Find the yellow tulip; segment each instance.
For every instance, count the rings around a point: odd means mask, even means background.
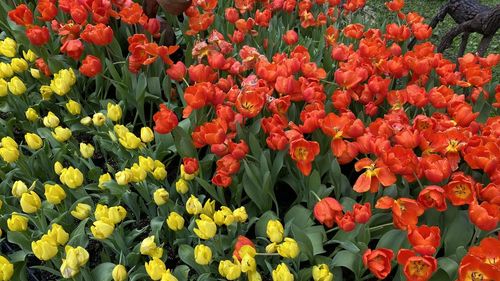
[[[72,135],[72,133],[70,129],[61,127],[62,126],[57,126],[52,133],[52,135],[56,140],[60,142],[64,142],[68,140]]]
[[[160,188],[154,191],[156,192],[153,193],[153,197],[155,204],[159,206],[163,205],[167,203],[169,198],[169,194],[167,190],[164,188]]]
[[[170,229],[174,231],[178,231],[184,228],[184,225],[185,221],[183,217],[177,213],[175,212],[171,212],[166,220],[167,224],[169,228]]]
[[[166,169],[161,167],[158,167],[154,169],[153,173],[153,177],[157,180],[163,180],[167,177],[167,173]]]
[[[134,163],[130,169],[132,177],[131,176],[131,181],[137,183],[142,181],[146,179],[147,175],[147,174],[146,170],[145,170],[136,163]]]
[[[209,217],[213,217],[213,216],[215,212],[215,200],[209,198],[204,204],[203,207],[202,213],[208,216]],[[182,180],[181,178],[180,180]]]
[[[333,275],[326,264],[319,264],[321,265],[317,265],[313,266],[312,272],[313,280],[316,281],[332,281],[333,279]]]
[[[43,100],[50,100],[50,99],[52,96],[53,92],[51,87],[47,85],[42,85],[39,90]]]
[[[40,79],[41,78],[41,74],[40,70],[39,70],[35,68],[30,68],[30,73],[32,77],[36,79]]]
[[[43,122],[44,126],[50,128],[54,128],[58,126],[60,121],[58,117],[53,113],[50,110],[47,115],[43,118]]]
[[[35,109],[34,109],[30,107],[26,110],[25,115],[27,119],[28,120],[32,122],[36,121],[39,117],[39,116]]]
[[[29,219],[27,217],[17,214],[19,213],[14,212],[11,214],[11,218],[8,219],[7,222],[8,229],[11,231],[26,231],[28,227],[28,223]]]
[[[0,42],[0,54],[10,58],[14,57],[17,53],[17,43],[12,38],[8,37],[1,41]]]
[[[241,264],[241,271],[246,273],[247,272],[252,272],[256,271],[256,263],[255,258],[250,255],[245,255],[242,257]]]
[[[122,111],[121,106],[109,103],[107,105],[107,117],[113,121],[116,122],[121,119],[122,115]]]
[[[215,236],[217,229],[217,227],[213,220],[207,216],[203,214],[201,214],[200,218],[195,221],[197,226],[198,227],[193,230],[198,237],[205,240],[213,238]]]
[[[187,181],[191,181],[192,180],[196,177],[196,173],[192,174],[189,174],[185,172],[184,166],[182,163],[180,167],[180,172],[181,178],[182,178]]]
[[[255,271],[251,272],[247,272],[247,275],[248,281],[262,281],[262,277],[261,277],[260,273],[256,272],[258,271]]]
[[[14,268],[13,264],[8,261],[4,256],[0,256],[0,280],[5,281],[10,280],[14,272]]]
[[[160,280],[162,277],[163,273],[167,272],[166,271],[166,267],[163,261],[158,258],[154,257],[150,262],[146,262],[145,264],[145,268],[147,273],[152,280]]]
[[[186,209],[187,213],[192,215],[196,215],[200,214],[203,208],[201,203],[198,199],[198,198],[193,195],[192,194],[188,200],[187,199],[186,205]]]
[[[128,185],[131,180],[132,175],[131,174],[130,170],[126,169],[126,170],[118,172],[115,174],[115,178],[116,182],[120,185]]]
[[[142,167],[145,171],[149,172],[153,172],[153,171],[155,168],[154,160],[150,157],[145,157],[141,155],[140,157],[139,155],[139,166]]]
[[[241,268],[239,263],[237,260],[233,263],[232,261],[228,260],[224,260],[219,263],[219,265],[218,270],[221,275],[228,280],[235,280],[239,278],[241,274]]]
[[[130,132],[128,128],[123,125],[119,124],[115,124],[113,128],[114,131],[118,137],[119,138],[124,138],[126,134]]]
[[[28,213],[28,214],[37,212],[41,207],[41,200],[38,194],[33,191],[29,191],[22,194],[20,201],[21,209],[22,207],[23,212]]]
[[[244,206],[238,208],[233,211],[233,214],[235,218],[238,222],[243,223],[248,219],[248,215]]]
[[[25,136],[25,140],[29,148],[33,150],[37,150],[39,149],[43,146],[43,142],[42,140],[37,134],[33,133],[26,133]]]
[[[137,149],[141,144],[141,139],[139,138],[134,134],[130,132],[127,132],[124,136],[119,138],[119,141],[121,145],[127,149]]]
[[[3,97],[8,95],[8,85],[7,81],[6,81],[2,78],[0,78],[0,97]]]
[[[24,59],[25,59],[30,62],[34,62],[38,57],[32,50],[28,50],[27,52],[23,51],[23,55]]]
[[[62,226],[56,223],[52,224],[51,229],[48,231],[47,236],[58,245],[63,245],[67,243],[69,239],[69,234],[64,230]]]
[[[75,248],[71,246],[67,245],[65,248],[66,257],[66,261],[67,261],[69,267],[74,268],[78,268],[83,266],[88,262],[89,258],[89,254],[86,249],[80,246],[79,246]]]
[[[99,112],[97,113],[95,113],[92,118],[92,122],[95,126],[99,127],[103,125],[106,120],[106,116],[103,113]]]
[[[37,241],[33,241],[31,244],[31,247],[34,254],[39,260],[46,261],[51,259],[56,255],[58,251],[57,244],[52,242],[51,239],[45,235],[41,239]]]
[[[215,212],[213,217],[216,224],[220,226],[222,225],[226,225],[227,226],[233,223],[235,219],[232,212],[228,207],[224,206],[222,206],[221,209]]]
[[[15,76],[8,82],[8,86],[9,90],[12,94],[17,96],[21,95],[26,92],[27,89],[25,84],[24,83],[19,77]]]
[[[277,267],[272,273],[272,277],[273,281],[293,281],[294,279],[294,277],[292,273],[291,273],[286,265],[287,264],[282,263],[277,266]]]
[[[170,269],[168,269],[162,274],[161,281],[178,281],[178,279],[171,273]]]
[[[62,277],[67,279],[72,278],[78,274],[80,270],[79,267],[75,268],[70,267],[68,263],[67,259],[62,259],[62,263],[60,269],[60,270]]]
[[[27,185],[23,182],[18,180],[19,181],[15,181],[12,187],[11,194],[12,192],[12,195],[18,198],[21,198],[24,193],[28,191],[28,189]]]
[[[0,146],[0,156],[4,161],[8,163],[12,163],[16,161],[19,158],[20,152],[19,152],[17,143],[10,137],[4,137],[1,139]]]
[[[125,266],[121,264],[117,264],[113,269],[112,274],[113,281],[123,281],[127,280],[128,275]]]
[[[211,261],[212,257],[212,253],[211,248],[205,245],[201,244],[198,244],[194,249],[194,254],[195,262],[201,265],[208,265]]]
[[[54,205],[60,204],[66,197],[66,194],[63,188],[58,184],[52,184],[54,185],[49,184],[45,184],[44,186],[45,192],[44,194],[48,202]]]
[[[163,254],[163,248],[157,246],[155,242],[155,237],[154,235],[146,238],[141,242],[140,249],[140,253],[143,255],[147,255],[153,258],[160,258]]]
[[[27,61],[22,58],[13,58],[11,61],[11,66],[13,71],[19,74],[27,70],[29,66],[28,65]]]
[[[70,99],[66,104],[66,108],[70,114],[75,115],[77,115],[81,113],[81,105],[77,102],[73,100]]]
[[[4,62],[0,62],[0,78],[9,78],[13,76],[14,74],[14,72],[10,64]]]
[[[107,182],[111,181],[112,179],[110,174],[108,173],[106,173],[104,174],[99,177],[99,181],[98,186],[99,188],[104,189],[104,184]]]
[[[74,168],[70,166],[69,168],[66,168],[61,171],[60,177],[59,177],[61,182],[70,188],[73,189],[80,187],[83,183],[84,178],[82,173],[78,168]]]
[[[297,243],[294,239],[290,238],[286,237],[288,238],[285,238],[284,242],[278,245],[277,247],[277,251],[279,255],[285,258],[293,258],[297,257],[300,251],[299,247]]]
[[[283,226],[279,220],[269,220],[267,224],[266,233],[271,242],[273,242],[278,243],[282,241],[284,236],[284,230]]]
[[[95,150],[92,144],[90,144],[80,143],[80,152],[83,158],[91,158],[93,155]]]
[[[142,127],[140,131],[140,137],[143,143],[148,143],[154,140],[154,132],[150,129],[152,128],[146,127]]]
[[[54,172],[58,175],[60,175],[61,174],[63,169],[64,169],[63,165],[58,161],[57,160],[54,164]]]
[[[113,206],[115,207],[110,207],[107,212],[107,217],[112,223],[116,224],[124,220],[127,214],[127,211],[121,206]]]
[[[101,240],[108,238],[113,232],[115,227],[114,224],[107,220],[96,220],[90,228],[93,235],[96,239]]]
[[[71,211],[71,215],[76,218],[80,220],[83,220],[89,217],[91,209],[91,206],[87,204],[82,203],[78,203],[75,208],[75,209]]]
[[[84,125],[85,126],[89,126],[92,122],[92,118],[88,116],[85,117],[80,120],[80,124]]]

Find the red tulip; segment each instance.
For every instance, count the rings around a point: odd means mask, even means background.
[[[26,29],[26,34],[31,44],[38,46],[41,46],[45,44],[49,41],[50,37],[48,28],[44,26],[45,27],[36,26],[36,25],[30,27]]]
[[[379,279],[383,279],[387,277],[391,271],[391,261],[394,255],[392,249],[380,248],[374,250],[368,249],[364,252],[363,257],[363,264],[371,271],[373,275]]]
[[[99,58],[96,57],[91,55],[88,55],[83,59],[82,64],[79,70],[82,74],[88,77],[93,77],[100,73],[102,70],[102,64]]]
[[[314,215],[317,220],[322,224],[329,228],[332,228],[338,216],[342,216],[342,205],[335,199],[331,197],[326,197],[319,201],[314,207]]]
[[[178,124],[178,119],[175,113],[169,109],[167,108],[165,104],[160,104],[160,110],[153,115],[153,119],[155,123],[155,125],[154,130],[160,134],[166,134],[171,132]]]

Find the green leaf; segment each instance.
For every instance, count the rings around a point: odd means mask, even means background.
[[[18,245],[22,249],[26,251],[31,252],[31,240],[25,233],[21,232],[8,231],[7,234],[7,240],[11,243]]]
[[[80,246],[85,247],[88,242],[88,238],[86,233],[85,232],[87,221],[90,219],[86,219],[81,221],[79,224],[73,231],[70,235],[71,239],[68,241],[68,245],[75,246],[73,247]]]
[[[263,237],[263,238],[267,237],[266,232],[267,228],[267,224],[269,220],[273,220],[277,219],[277,218],[276,214],[272,211],[268,211],[264,213],[258,220],[255,227],[255,233],[256,237]]]
[[[455,280],[456,278],[458,266],[458,263],[454,260],[448,257],[443,257],[438,259],[438,268],[439,268],[445,272],[446,272],[450,280]]]
[[[301,253],[307,256],[308,260],[312,260],[313,258],[313,247],[311,239],[307,236],[305,231],[302,228],[295,225],[292,225],[291,230],[293,234],[294,239],[296,240],[299,245]]]
[[[308,209],[307,209],[301,205],[295,205],[287,212],[284,219],[285,219],[285,224],[290,223],[290,222],[300,227],[305,228],[311,226],[315,223],[314,222],[311,217],[312,213],[312,211]]]
[[[195,262],[194,257],[194,250],[191,246],[184,244],[180,246],[178,251],[179,257],[180,259],[190,267],[194,269],[199,273],[204,273],[208,271],[204,269],[206,268],[202,266],[201,266]]]
[[[112,272],[115,266],[115,264],[111,263],[107,262],[109,263],[102,263],[100,264],[92,270],[91,274],[93,278],[93,280],[108,281],[112,280]]]
[[[406,241],[406,232],[402,231],[398,229],[393,229],[384,234],[379,241],[377,245],[377,248],[387,248],[392,249],[396,254],[399,249],[400,249],[402,244]]]
[[[189,276],[189,272],[190,270],[188,266],[184,265],[179,265],[174,269],[173,274],[179,281],[187,281]]]
[[[361,256],[359,255],[346,250],[342,250],[337,253],[334,257],[332,261],[332,266],[337,267],[344,267],[352,271],[356,276],[356,277],[360,274],[358,273],[361,267]]]
[[[474,227],[469,220],[467,211],[459,211],[453,220],[446,229],[443,239],[444,240],[445,256],[449,256],[455,254],[458,247],[469,244],[474,233]]]

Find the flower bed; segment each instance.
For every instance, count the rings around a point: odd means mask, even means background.
[[[404,0],[386,1],[387,18],[381,27],[366,19],[363,0],[192,1],[172,0],[61,0],[19,1],[0,1],[0,233],[0,280],[276,280],[500,280],[499,224],[500,216],[500,118],[500,87],[492,72],[500,58],[495,52],[483,58],[470,53],[455,61],[436,52],[429,39],[433,32],[422,16],[404,7]],[[420,42],[410,51],[406,45],[414,36]]]

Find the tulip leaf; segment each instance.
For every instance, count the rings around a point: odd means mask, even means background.
[[[332,261],[332,266],[337,267],[344,267],[352,271],[358,278],[359,272],[362,266],[361,261],[361,257],[359,254],[355,254],[351,252],[346,250],[342,250],[337,253],[334,257]]]
[[[88,242],[88,237],[86,233],[85,234],[86,225],[89,219],[88,218],[86,219],[81,221],[79,225],[74,229],[70,236],[71,237],[67,244],[75,247],[80,246],[85,247]]]
[[[466,245],[469,243],[474,233],[474,228],[469,220],[467,211],[459,211],[455,218],[447,227],[443,236],[444,246],[445,252],[445,256],[449,256],[455,254],[459,246]]]
[[[312,211],[308,209],[307,209],[301,205],[294,205],[285,215],[285,223],[289,223],[291,222],[297,226],[305,228],[313,225],[315,223],[314,222],[311,217],[312,213]]]
[[[7,240],[11,243],[18,245],[22,249],[26,251],[30,251],[31,253],[31,241],[29,237],[23,233],[22,232],[12,231],[8,231],[7,234]]]
[[[189,266],[194,269],[199,273],[202,273],[207,272],[206,271],[203,266],[201,266],[195,262],[194,255],[194,249],[190,246],[185,244],[181,244],[179,248],[178,253],[180,259]]]
[[[108,281],[112,280],[112,272],[115,266],[115,264],[107,262],[108,263],[102,263],[97,266],[92,270],[91,274],[93,278],[93,280]]]
[[[379,241],[377,245],[377,248],[387,248],[391,249],[395,252],[396,252],[400,249],[402,244],[406,241],[406,232],[397,229],[393,229],[384,234]]]
[[[438,259],[438,267],[445,272],[448,276],[450,280],[455,280],[458,267],[458,263],[454,260],[448,257],[443,257]]]
[[[186,281],[188,280],[190,268],[188,266],[184,265],[179,265],[174,269],[173,274],[179,281]]]
[[[257,238],[261,237],[263,238],[268,237],[266,233],[268,221],[271,220],[277,219],[277,218],[276,214],[272,211],[267,211],[259,218],[255,226],[255,234]]]

